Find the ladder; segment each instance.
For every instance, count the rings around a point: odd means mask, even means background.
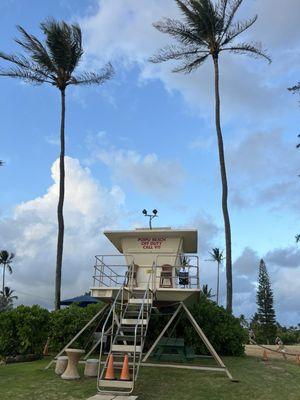
[[[129,291],[123,285],[120,289],[106,319],[102,329],[102,335],[100,349],[97,388],[99,393],[116,395],[121,394],[128,395],[134,390],[134,386],[137,379],[140,365],[142,358],[143,349],[149,323],[153,301],[153,293],[149,286],[150,280],[150,275],[147,288],[143,291],[133,288]],[[128,355],[129,365],[129,380],[121,380],[120,376],[125,356]],[[110,344],[108,353],[104,355],[104,334],[109,326],[111,323]],[[112,358],[116,374],[115,379],[106,379],[109,362]],[[123,297],[127,294],[127,302]]]

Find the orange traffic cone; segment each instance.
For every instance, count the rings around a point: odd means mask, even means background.
[[[115,375],[113,361],[113,356],[114,355],[110,354],[106,371],[105,378],[107,380],[115,380]]]
[[[129,366],[128,355],[126,354],[124,358],[124,360],[121,374],[120,379],[121,380],[125,381],[129,381],[130,379],[129,370]]]
[[[264,350],[262,360],[264,361],[268,361],[268,357],[267,352],[268,351]]]

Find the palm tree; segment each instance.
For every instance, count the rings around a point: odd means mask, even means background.
[[[222,185],[222,207],[225,231],[226,253],[227,302],[227,310],[232,312],[232,266],[231,243],[231,228],[227,201],[228,195],[228,189],[222,132],[221,128],[220,113],[219,68],[219,57],[222,52],[227,52],[252,55],[256,57],[262,57],[271,62],[270,58],[266,55],[260,44],[256,43],[236,43],[236,38],[255,23],[257,16],[242,22],[234,22],[235,15],[244,0],[220,0],[215,3],[211,0],[175,0],[184,18],[182,21],[170,18],[166,18],[154,24],[155,28],[164,33],[171,35],[177,42],[160,50],[150,61],[156,63],[164,62],[170,60],[183,61],[174,68],[173,72],[189,73],[197,69],[211,56],[214,68],[215,100],[215,122],[217,135],[220,169]]]
[[[1,264],[3,268],[2,287],[2,293],[4,293],[5,289],[5,276],[6,268],[11,275],[13,271],[12,269],[11,264],[11,263],[15,256],[14,253],[10,253],[6,250],[1,250],[0,253],[0,266]]]
[[[15,291],[10,288],[6,286],[4,287],[4,291],[0,291],[0,295],[5,298],[8,299],[12,299],[10,300],[17,299],[18,299],[18,296],[13,295],[13,294]]]
[[[113,76],[113,69],[110,63],[104,66],[102,70],[98,72],[83,72],[74,74],[84,53],[82,43],[82,34],[79,25],[75,24],[69,25],[63,21],[59,22],[53,19],[50,19],[40,25],[42,32],[45,36],[45,42],[43,43],[36,37],[26,32],[24,28],[18,25],[18,29],[21,34],[21,39],[16,39],[17,44],[25,51],[25,55],[0,53],[0,58],[12,64],[12,68],[0,70],[0,75],[20,79],[33,84],[49,84],[55,87],[60,91],[61,103],[61,116],[60,139],[61,146],[60,153],[60,172],[59,197],[57,210],[58,226],[56,267],[55,290],[55,309],[60,309],[61,289],[61,278],[64,234],[64,224],[63,211],[65,187],[65,167],[64,163],[65,151],[65,95],[67,87],[71,85],[90,85],[94,84],[99,85]]]
[[[222,262],[225,258],[223,255],[223,249],[221,252],[219,248],[213,248],[211,252],[209,252],[209,253],[212,258],[210,261],[218,262],[217,263],[217,292],[216,299],[218,306],[219,304],[219,283],[220,267],[222,263]]]
[[[13,306],[13,301],[14,299],[18,299],[18,296],[13,295],[14,291],[15,290],[11,290],[9,287],[5,286],[4,289],[5,290],[0,291],[0,311],[6,311],[12,308]]]
[[[211,287],[209,290],[208,288],[208,284],[204,284],[202,287],[202,294],[208,299],[212,299],[210,298],[214,297],[214,294],[213,296]]]
[[[297,234],[295,237],[296,243],[300,243],[300,234]]]

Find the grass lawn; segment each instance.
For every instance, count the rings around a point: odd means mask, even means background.
[[[224,360],[234,377],[241,381],[237,383],[231,383],[224,374],[212,372],[200,372],[196,371],[141,367],[138,383],[135,392],[139,396],[139,400],[190,400],[194,399],[223,400],[244,400],[248,399],[263,400],[300,400],[300,366],[294,362],[278,360],[273,360],[266,364],[256,357],[228,358]],[[94,378],[83,378],[79,381],[72,382],[64,381],[55,375],[53,369],[45,371],[44,368],[48,361],[42,360],[37,362],[13,364],[0,367],[0,400],[68,400],[79,399],[84,400],[96,393],[96,383]]]

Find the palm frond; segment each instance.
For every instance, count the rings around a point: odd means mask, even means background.
[[[226,45],[234,40],[235,38],[248,29],[255,23],[258,17],[256,14],[255,16],[250,19],[240,22],[240,21],[232,25],[225,35],[224,39],[221,44],[222,46]]]
[[[15,39],[16,42],[28,52],[31,58],[38,64],[40,68],[42,67],[49,73],[57,73],[57,69],[53,62],[52,62],[51,58],[43,44],[33,35],[28,34],[25,29],[19,25],[17,27],[21,34],[24,40]]]
[[[33,62],[29,59],[22,55],[14,54],[7,54],[3,52],[0,52],[0,58],[13,64],[16,65],[18,70],[27,71],[35,75],[37,75],[43,77],[47,80],[51,81],[53,79],[52,77],[44,67],[35,62]],[[10,71],[11,73],[11,70],[7,70]],[[15,68],[12,69],[15,70]],[[51,83],[53,82],[48,82]]]
[[[293,92],[294,93],[295,93],[299,91],[300,91],[300,82],[297,83],[297,84],[293,86],[288,88],[288,90]]]
[[[42,84],[47,82],[48,83],[53,84],[53,82],[48,80],[44,78],[44,76],[36,72],[37,73],[33,72],[20,68],[16,67],[15,68],[11,68],[6,70],[1,68],[0,69],[0,76],[10,77],[13,78],[17,78],[29,83],[32,83],[37,85]]]
[[[153,63],[158,63],[170,60],[179,60],[183,59],[187,60],[188,59],[192,56],[196,57],[195,56],[203,54],[208,54],[208,51],[203,50],[199,50],[197,47],[193,46],[188,47],[188,46],[184,47],[172,45],[169,45],[159,50],[157,54],[151,57],[150,57],[149,61]]]
[[[6,267],[9,273],[12,274],[13,271],[12,268],[8,263],[6,266]]]
[[[253,44],[247,43],[240,43],[242,44],[237,44],[232,46],[226,47],[221,49],[221,51],[228,51],[233,52],[239,54],[246,54],[252,56],[256,58],[260,58],[260,57],[265,59],[270,63],[272,62],[271,58],[267,55],[266,50],[262,49],[262,47],[260,43],[251,43]]]
[[[193,10],[201,21],[201,23],[205,26],[205,30],[202,30],[202,34],[206,34],[209,39],[208,42],[214,42],[216,38],[222,33],[223,29],[223,21],[218,12],[217,6],[210,0],[188,0]]]
[[[186,23],[190,30],[205,43],[210,46],[215,40],[215,38],[222,30],[222,22],[217,13],[213,4],[211,0],[175,0],[183,13],[185,18]]]
[[[229,0],[219,0],[216,4],[216,11],[218,14],[221,20],[222,20],[223,26],[224,27],[225,18],[227,9],[228,1]]]
[[[207,43],[198,35],[187,26],[183,22],[169,18],[165,18],[153,24],[156,29],[163,33],[166,33],[170,35],[180,42],[181,44],[186,45],[193,45],[197,44],[200,46],[207,46]]]
[[[77,75],[73,75],[68,84],[81,85],[88,85],[97,84],[99,85],[108,80],[114,75],[114,70],[111,64],[109,62],[99,73],[93,72],[84,72],[81,74]]]
[[[15,254],[14,253],[10,253],[6,250],[1,250],[0,253],[0,264],[3,264],[11,261],[15,256]]]
[[[189,73],[196,69],[202,64],[203,64],[209,55],[209,53],[199,57],[194,58],[194,60],[189,60],[189,61],[182,64],[172,70],[172,72],[179,73],[177,72]]]
[[[69,25],[63,21],[59,22],[53,19],[49,19],[40,25],[43,32],[46,36],[46,44],[51,56],[51,59],[58,71],[58,73],[62,73],[64,79],[68,79],[78,64],[83,53],[81,31],[79,25],[75,24]]]
[[[243,1],[244,0],[230,0],[226,3],[226,7],[224,11],[225,15],[224,19],[223,32],[222,36],[221,37],[221,42],[224,36],[230,28],[231,26],[236,13],[241,5]]]

